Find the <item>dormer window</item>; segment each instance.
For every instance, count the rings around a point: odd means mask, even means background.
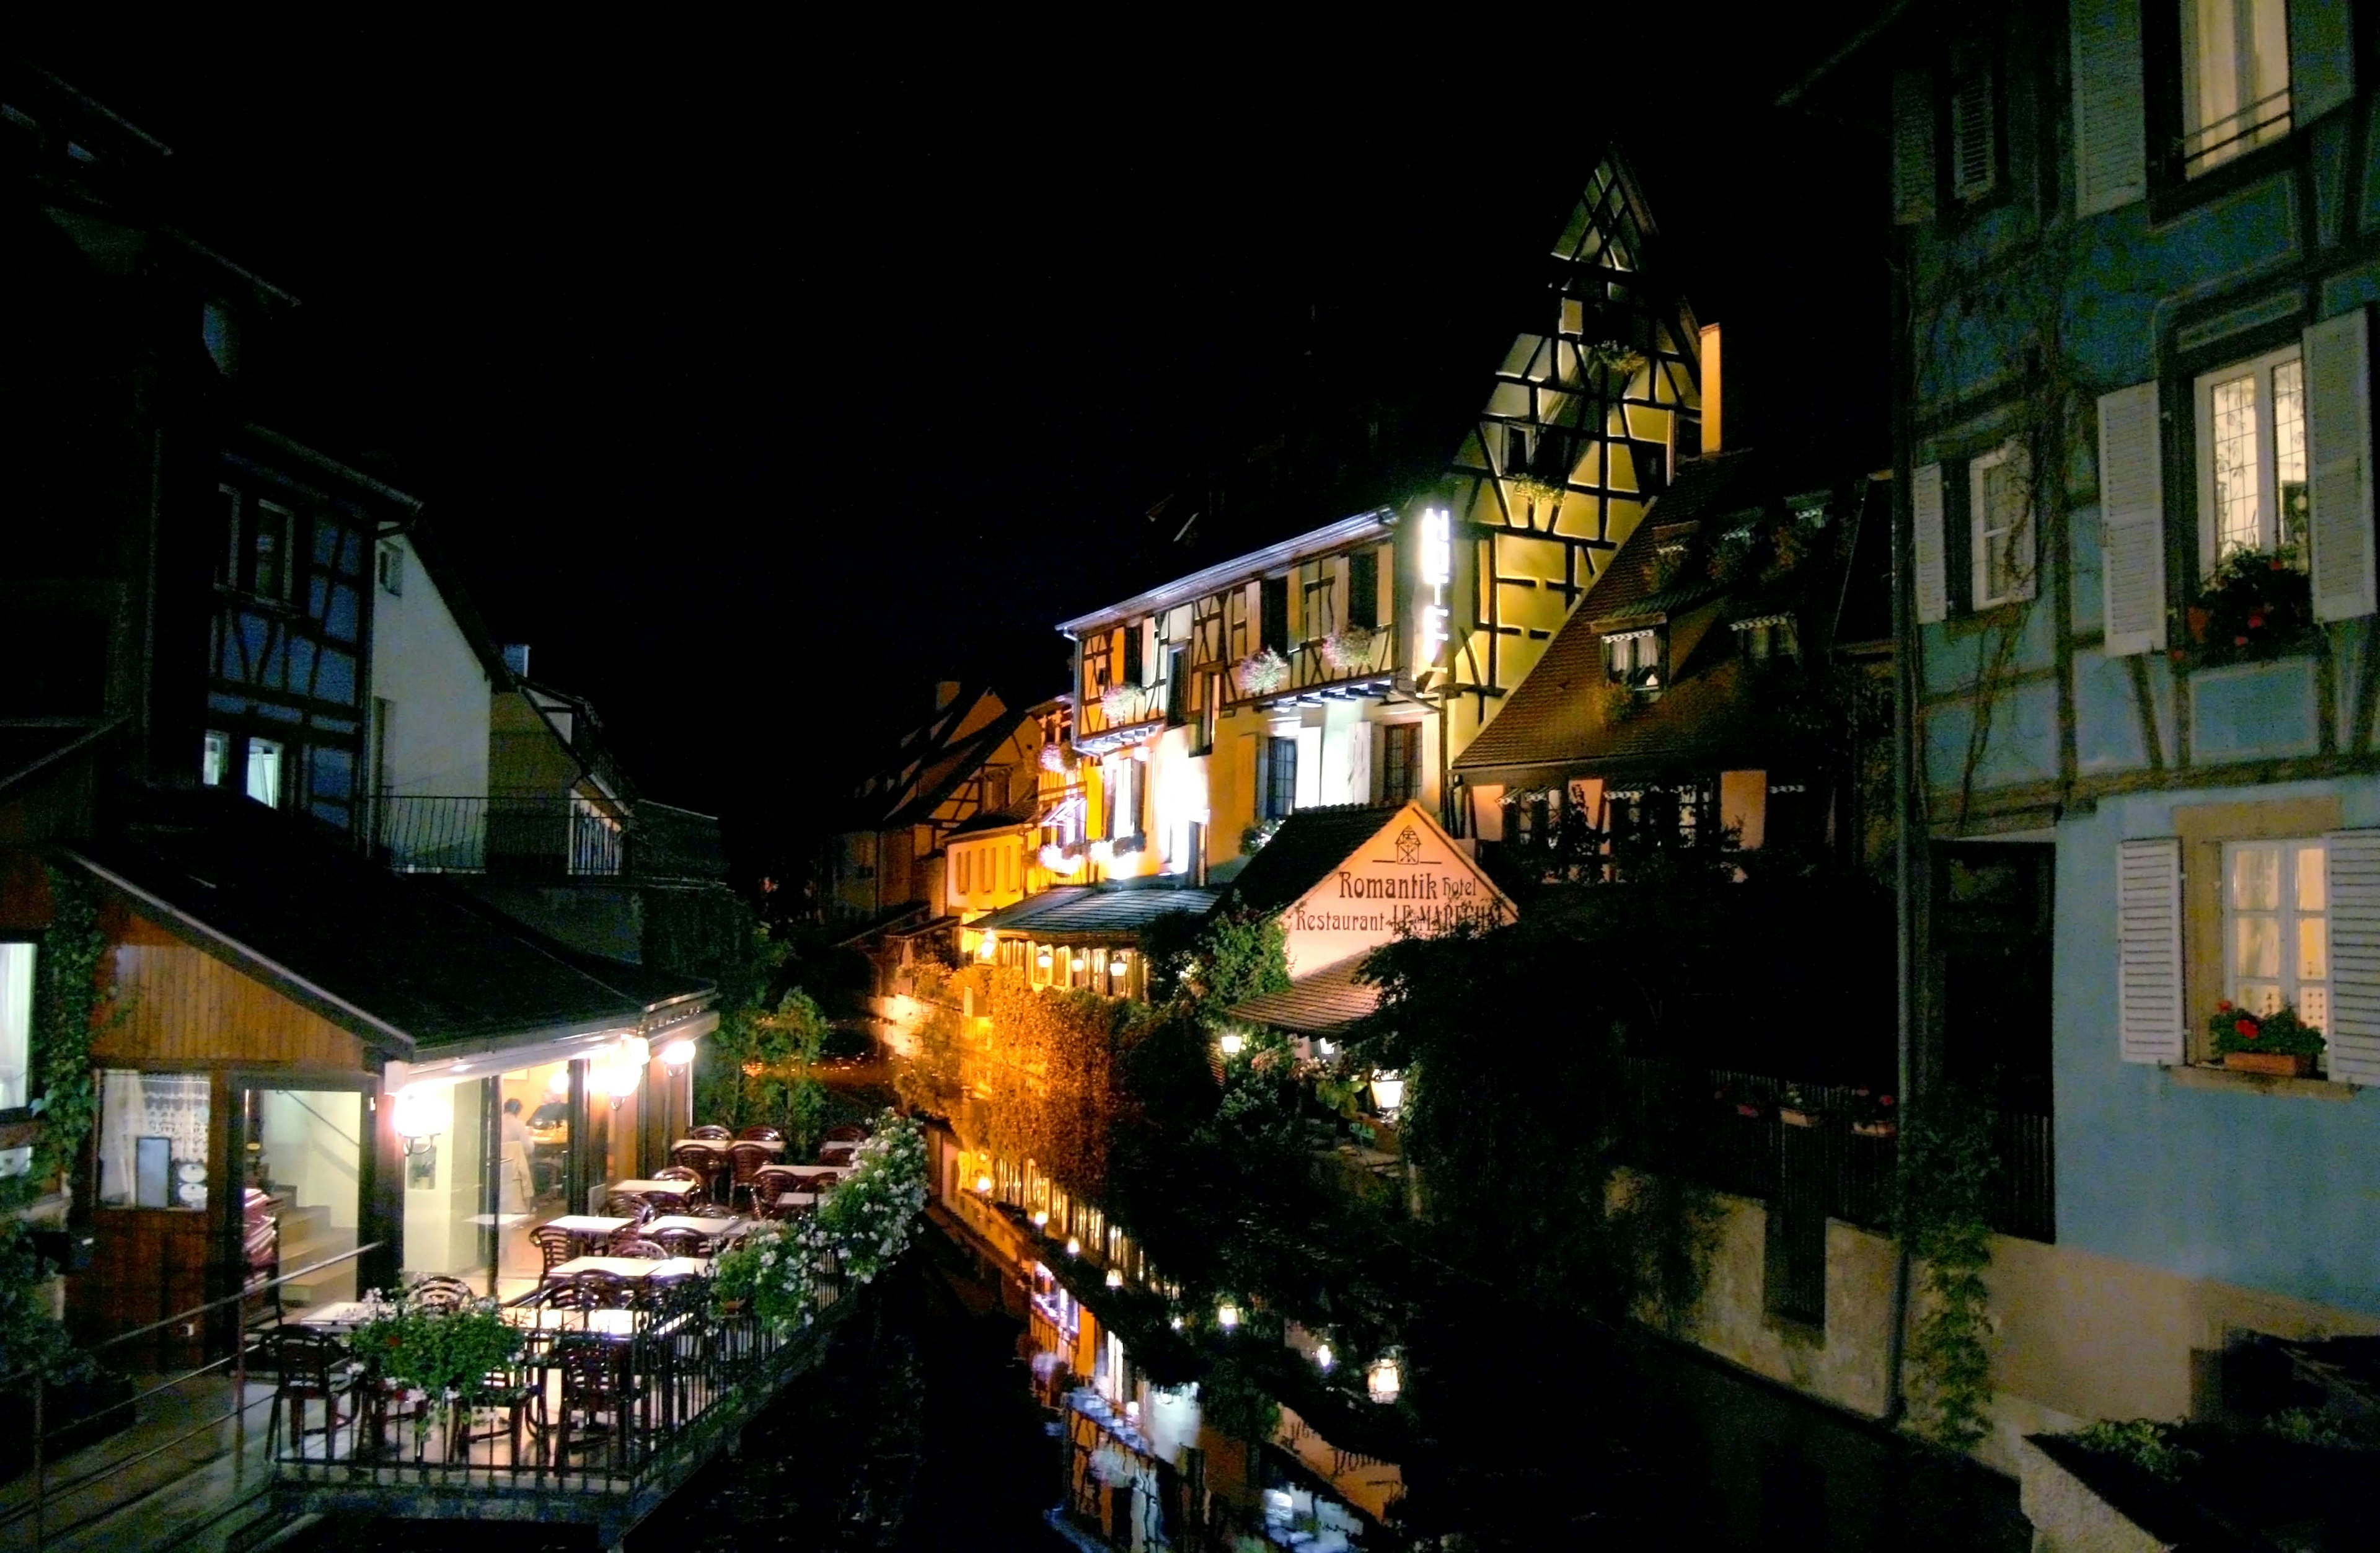
[[[1608,634],[1604,638],[1607,676],[1612,683],[1649,694],[1658,693],[1666,679],[1666,633],[1659,626]]]
[[[1794,618],[1789,615],[1779,614],[1733,622],[1730,628],[1735,634],[1739,649],[1747,662],[1756,665],[1798,659],[1798,640]]]

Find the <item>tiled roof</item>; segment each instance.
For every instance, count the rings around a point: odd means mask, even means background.
[[[1233,902],[1261,911],[1281,911],[1301,899],[1382,829],[1399,806],[1342,805],[1299,810],[1285,818],[1274,835],[1232,880],[1229,894]]]
[[[634,1027],[653,1004],[710,989],[710,983],[568,951],[506,920],[435,878],[393,875],[359,859],[334,834],[227,794],[202,792],[150,798],[119,835],[79,848],[79,860],[133,896],[137,911],[158,916],[367,1039],[428,1055],[443,1044],[551,1037],[570,1031]]]
[[[1168,877],[1157,877],[1095,885],[1057,887],[977,919],[967,925],[978,931],[1019,934],[1038,941],[1066,941],[1074,939],[1131,939],[1148,924],[1163,917],[1184,912],[1205,914],[1220,898],[1216,890],[1180,886]]]
[[[1785,612],[1796,616],[1803,654],[1824,653],[1845,597],[1846,541],[1865,485],[1832,507],[1828,546],[1783,575],[1760,575],[1731,585],[1710,582],[1701,564],[1710,543],[1740,515],[1779,519],[1788,496],[1822,488],[1788,465],[1743,450],[1689,463],[1621,547],[1500,714],[1454,763],[1457,771],[1490,780],[1533,780],[1558,766],[1588,764],[1649,771],[1670,764],[1761,763],[1785,755],[1806,735],[1788,726],[1739,651],[1729,622]],[[1604,629],[1625,629],[1630,619],[1666,618],[1670,631],[1668,683],[1658,698],[1635,702],[1622,717],[1605,669]],[[1688,574],[1661,588],[1664,544],[1692,544]],[[1882,553],[1863,532],[1883,520],[1869,515],[1851,560],[1872,566]]]
[[[1365,959],[1358,955],[1305,975],[1282,991],[1259,995],[1230,1009],[1230,1018],[1309,1036],[1330,1034],[1375,1011],[1381,993],[1378,985],[1360,983],[1354,978]]]

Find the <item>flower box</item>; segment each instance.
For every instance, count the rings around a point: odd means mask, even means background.
[[[1779,1109],[1779,1119],[1786,1125],[1800,1128],[1814,1128],[1820,1125],[1824,1114],[1816,1110],[1791,1106],[1780,1106]]]
[[[2304,1077],[2312,1074],[2313,1058],[2310,1054],[2259,1051],[2232,1051],[2223,1054],[2223,1065],[2227,1070],[2281,1077]]]
[[[1750,1103],[1739,1102],[1734,1105],[1735,1113],[1741,1118],[1756,1120],[1762,1119],[1763,1113],[1759,1106]]]
[[[1897,1122],[1890,1120],[1864,1120],[1852,1123],[1852,1131],[1858,1136],[1879,1139],[1891,1139],[1897,1137]]]

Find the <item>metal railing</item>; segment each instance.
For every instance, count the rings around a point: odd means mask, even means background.
[[[724,877],[725,868],[716,819],[656,804],[639,804],[631,815],[614,815],[577,796],[488,796],[382,795],[375,801],[370,850],[377,860],[400,872],[446,873],[552,879],[618,879],[627,882],[712,881]]]
[[[232,1388],[230,1407],[128,1457],[108,1460],[64,1479],[52,1480],[52,1445],[55,1439],[91,1421],[80,1417],[55,1426],[49,1416],[50,1383],[41,1373],[21,1372],[0,1380],[0,1396],[13,1396],[30,1387],[30,1501],[0,1512],[0,1530],[30,1520],[30,1547],[38,1552],[52,1535],[72,1535],[120,1508],[111,1502],[67,1526],[54,1529],[49,1522],[51,1504],[101,1486],[193,1439],[231,1425],[235,1484],[246,1479],[248,1415],[261,1402],[270,1405],[273,1396],[247,1397],[251,1330],[242,1327],[229,1355],[168,1376],[102,1409],[103,1413],[127,1408],[137,1420],[140,1404],[211,1376],[225,1375]],[[371,1242],[95,1343],[85,1351],[94,1359],[109,1350],[177,1328],[193,1328],[205,1317],[382,1249],[382,1242]]]
[[[1777,1077],[1720,1070],[1694,1070],[1706,1083],[1682,1082],[1677,1070],[1645,1058],[1620,1058],[1613,1120],[1619,1157],[1648,1169],[1674,1169],[1713,1189],[1773,1204],[1786,1200],[1791,1168],[1797,1198],[1823,1207],[1826,1216],[1876,1230],[1889,1230],[1899,1143],[1895,1131],[1853,1123],[1864,1098],[1849,1086],[1797,1084]],[[1990,1114],[1997,1168],[1988,1189],[1986,1218],[1999,1233],[2053,1244],[2055,1238],[2054,1127],[2051,1117],[2000,1109]],[[1791,1128],[1783,1113],[1792,1108],[1811,1125]],[[1803,1102],[1799,1107],[1786,1107],[1789,1089]]]

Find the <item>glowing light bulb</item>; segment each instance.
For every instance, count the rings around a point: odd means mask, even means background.
[[[1236,1328],[1240,1319],[1240,1312],[1234,1303],[1225,1302],[1219,1305],[1217,1313],[1218,1324],[1227,1331]]]
[[[570,1084],[567,1062],[558,1065],[549,1078],[546,1088],[550,1095],[559,1098],[567,1095]]]
[[[695,1043],[691,1039],[680,1038],[664,1045],[660,1055],[663,1063],[673,1069],[682,1070],[693,1061],[697,1053]]]
[[[1171,1317],[1170,1326],[1173,1330],[1181,1330],[1184,1325],[1184,1318],[1178,1314]]]
[[[1236,1057],[1245,1048],[1245,1036],[1241,1033],[1234,1031],[1223,1034],[1220,1039],[1220,1048],[1225,1057]]]
[[[1031,1216],[1031,1220],[1037,1229],[1043,1229],[1047,1227],[1050,1217],[1046,1209],[1037,1209]]]
[[[976,1182],[976,1190],[982,1194],[989,1195],[993,1188],[993,1181],[991,1177],[986,1173],[978,1177]]]
[[[1081,1244],[1079,1239],[1070,1236],[1065,1244],[1065,1253],[1070,1257],[1078,1257],[1081,1253]]]
[[[1367,1373],[1367,1389],[1371,1401],[1384,1405],[1395,1401],[1400,1394],[1402,1379],[1400,1367],[1395,1356],[1390,1355],[1376,1361]]]
[[[1314,1354],[1314,1360],[1318,1369],[1327,1372],[1332,1368],[1335,1362],[1335,1357],[1330,1346],[1326,1343],[1318,1345]]]
[[[1123,1278],[1120,1270],[1110,1268],[1106,1274],[1105,1278],[1106,1287],[1110,1289],[1117,1289],[1122,1287],[1123,1283]]]

